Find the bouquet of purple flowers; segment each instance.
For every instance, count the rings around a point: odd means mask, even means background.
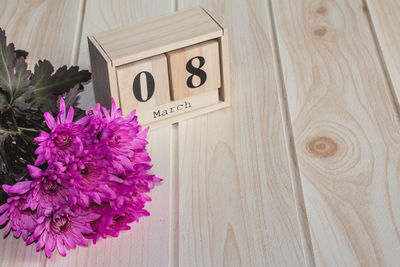
[[[75,107],[80,115],[75,114],[72,100],[76,100],[79,86],[72,89],[48,93],[48,98],[58,102],[59,112],[55,117],[51,113],[51,104],[45,98],[39,99],[41,92],[35,84],[34,75],[27,71],[24,56],[18,57],[13,46],[5,47],[5,32],[0,30],[0,53],[10,53],[10,73],[18,75],[18,66],[25,68],[25,86],[16,88],[19,83],[11,80],[7,85],[3,76],[4,72],[0,66],[0,151],[0,175],[2,188],[7,195],[6,199],[0,207],[0,226],[5,225],[5,235],[12,231],[16,238],[21,237],[28,244],[37,243],[37,250],[44,249],[48,258],[56,246],[61,255],[66,256],[66,249],[74,248],[78,245],[87,246],[90,239],[95,243],[100,237],[117,236],[121,230],[131,229],[128,224],[150,214],[144,208],[145,202],[151,200],[147,194],[161,179],[150,173],[150,158],[146,150],[148,128],[144,129],[139,125],[134,111],[126,117],[122,117],[114,102],[109,110],[97,104],[83,113]],[[82,73],[75,70],[74,76],[82,75],[77,79],[69,79],[79,84],[83,80]],[[30,115],[31,120],[27,122],[17,116],[21,113]],[[14,147],[17,152],[7,154],[6,147]],[[38,116],[42,114],[42,123],[38,123]],[[37,123],[29,128],[24,124]],[[39,62],[35,69],[40,67],[43,62]]]

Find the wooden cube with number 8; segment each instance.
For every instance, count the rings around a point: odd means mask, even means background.
[[[176,50],[167,53],[170,78],[171,95],[173,100],[183,99],[184,98],[212,90],[218,90],[221,85],[218,41],[212,40]]]

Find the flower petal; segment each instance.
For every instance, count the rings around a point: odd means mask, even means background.
[[[56,128],[57,124],[54,118],[49,112],[45,112],[44,115],[45,120],[47,125],[49,128],[50,129]]]
[[[71,123],[73,120],[74,114],[74,110],[72,106],[70,106],[68,112],[67,117],[65,123]]]
[[[11,223],[9,223],[6,227],[4,231],[4,237],[7,236],[11,229]]]
[[[49,139],[49,134],[45,132],[41,132],[38,137],[34,138],[34,140],[36,143],[40,143],[48,139]]]
[[[45,162],[45,158],[44,158],[43,154],[40,154],[35,161],[34,165],[38,166],[43,164]]]
[[[60,255],[65,257],[66,256],[66,252],[64,248],[64,245],[63,245],[61,240],[59,239],[57,239],[57,248],[60,254]]]
[[[49,237],[49,238],[45,246],[45,248],[46,256],[50,258],[51,256],[51,252],[54,250],[56,243],[55,239],[53,237]]]
[[[30,190],[30,186],[32,183],[32,181],[23,181],[17,183],[12,186],[6,185],[5,184],[2,186],[4,191],[8,193],[9,195],[12,194],[23,194]]]
[[[66,119],[65,116],[66,118],[65,112],[66,114],[66,110],[64,98],[61,97],[60,100],[60,111],[57,117],[58,122],[60,123],[64,123]]]
[[[28,163],[27,167],[29,171],[32,178],[41,178],[42,176],[42,171],[41,169],[36,167],[32,165],[29,165]]]
[[[8,210],[9,204],[6,203],[0,206],[0,214],[3,213],[7,208]]]
[[[45,226],[44,222],[43,224],[38,225],[35,229],[33,234],[36,238],[40,236],[42,233],[46,233],[44,232]]]
[[[0,225],[2,225],[9,220],[9,214],[10,213],[6,212],[1,216],[0,217]]]

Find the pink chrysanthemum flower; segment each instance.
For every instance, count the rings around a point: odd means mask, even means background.
[[[35,152],[38,156],[34,166],[28,165],[31,180],[20,182],[12,186],[3,185],[3,189],[10,195],[7,203],[0,207],[0,225],[7,223],[6,233],[12,230],[15,236],[22,235],[27,244],[37,242],[37,250],[44,249],[49,258],[56,245],[60,254],[65,256],[65,248],[69,249],[80,245],[87,246],[87,239],[93,239],[94,243],[101,237],[118,236],[120,231],[130,229],[129,224],[149,214],[145,209],[145,203],[152,200],[147,194],[154,186],[154,184],[163,180],[148,172],[152,167],[150,158],[146,150],[148,128],[144,129],[139,125],[134,111],[125,118],[121,116],[121,110],[117,109],[114,100],[110,111],[98,104],[89,110],[83,119],[73,123],[74,111],[71,107],[66,115],[64,99],[60,99],[60,112],[55,120],[49,113],[44,114],[50,133],[42,132],[35,140],[40,146]]]
[[[39,147],[35,152],[38,156],[35,162],[35,165],[40,165],[46,162],[56,161],[61,157],[65,157],[66,155],[75,153],[83,150],[83,140],[85,140],[85,136],[83,132],[83,125],[86,121],[86,119],[82,119],[76,122],[72,122],[74,114],[74,110],[71,106],[66,116],[65,103],[62,97],[60,100],[60,112],[55,120],[51,114],[47,112],[44,115],[46,123],[51,131],[50,133],[42,132],[34,141],[38,143]]]
[[[35,213],[30,209],[28,204],[24,196],[30,189],[31,185],[31,181],[26,181],[17,183],[13,186],[3,185],[3,190],[8,193],[11,197],[8,198],[6,203],[0,206],[0,225],[3,225],[8,222],[8,223],[5,229],[4,236],[5,236],[12,230],[15,237],[17,238],[22,235],[23,240],[27,240],[30,234],[31,229],[36,225],[35,217],[36,217]]]
[[[85,128],[88,133],[92,136],[96,137],[96,139],[100,133],[101,135],[101,133],[107,124],[107,119],[106,121],[105,116],[102,111],[100,104],[97,104],[91,108],[87,110],[86,114],[89,119],[87,124]]]
[[[100,215],[82,211],[83,210],[78,210],[72,211],[69,207],[65,206],[55,211],[51,209],[47,209],[44,215],[37,219],[37,223],[32,236],[31,242],[34,240],[38,240],[37,246],[37,250],[44,248],[46,256],[50,258],[53,250],[57,245],[58,252],[64,257],[66,254],[65,248],[69,249],[77,247],[76,245],[86,246],[89,244],[83,234],[89,234],[93,232],[89,222],[97,219]]]
[[[99,238],[101,237],[105,239],[107,236],[118,237],[120,231],[130,230],[132,228],[127,224],[129,224],[135,221],[139,221],[139,218],[150,215],[147,210],[143,209],[144,205],[143,203],[134,203],[136,199],[130,199],[121,203],[121,207],[117,210],[112,208],[110,205],[94,206],[92,208],[94,212],[101,214],[101,217],[97,220],[91,223],[94,232],[86,237],[93,239],[93,243],[96,244]]]
[[[23,240],[26,242],[30,234],[31,229],[36,225],[35,214],[33,211],[26,207],[26,201],[19,197],[9,197],[7,203],[0,206],[0,214],[4,212],[0,217],[0,226],[8,222],[7,226],[5,227],[4,236],[6,236],[12,229],[15,238],[19,238],[22,235]]]
[[[124,172],[132,169],[132,163],[129,159],[134,157],[136,152],[142,150],[147,144],[146,137],[149,127],[142,131],[142,127],[138,124],[136,114],[135,116],[135,111],[131,112],[127,117],[122,118],[120,109],[117,109],[114,101],[112,101],[112,108],[110,114],[104,110],[103,110],[105,117],[108,122],[106,127],[103,130],[100,136],[100,142],[109,150],[108,159],[113,162],[111,165],[119,172]]]
[[[64,179],[59,178],[66,175],[58,172],[56,170],[48,169],[44,171],[34,166],[28,165],[29,170],[32,178],[34,178],[31,185],[31,189],[26,195],[27,203],[31,210],[35,210],[39,207],[38,213],[41,215],[46,208],[53,207],[58,207],[66,204],[67,203],[75,204],[79,196],[79,192],[68,183],[69,182]]]
[[[73,185],[80,191],[79,204],[85,207],[88,207],[90,201],[100,205],[103,202],[107,202],[116,198],[116,192],[109,187],[109,173],[108,169],[109,167],[106,161],[101,157],[95,156],[95,151],[81,158],[70,164],[67,174],[70,175]]]

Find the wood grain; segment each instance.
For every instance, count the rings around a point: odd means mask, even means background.
[[[391,91],[387,84],[362,1],[346,1],[342,0],[328,1],[320,0],[284,1],[272,0],[273,4],[284,84],[287,91],[287,96],[305,201],[312,237],[312,242],[317,265],[322,266],[396,266],[400,261],[400,170],[399,166],[400,150],[399,120],[396,113]]]
[[[400,118],[400,109],[399,105],[400,97],[400,19],[398,12],[400,9],[400,2],[395,0],[376,1],[376,0],[365,0],[364,10],[370,17],[372,30],[375,36],[379,51],[384,59],[383,66],[389,77],[389,86],[393,92],[397,97],[394,98],[397,109],[398,115]]]
[[[56,68],[63,65],[69,65],[71,57],[76,24],[78,16],[78,12],[79,0],[65,1],[50,1],[36,0],[30,1],[16,0],[0,1],[0,27],[5,28],[9,42],[11,39],[17,48],[27,50],[29,54],[27,62],[31,70],[39,59],[49,59]]]
[[[7,236],[7,238],[3,240],[3,229],[0,232],[0,266],[9,266],[32,267],[43,267],[46,255],[42,252],[36,252],[36,244],[31,245],[27,247],[22,238],[17,239],[16,240],[12,234]]]
[[[10,1],[0,1],[0,27],[6,30],[7,38],[7,42],[13,42],[17,49],[24,49],[28,51],[29,55],[27,59],[28,66],[31,70],[39,59],[49,59],[56,68],[62,65],[69,65],[71,56],[75,29],[75,24],[78,14],[78,0],[68,1]],[[0,266],[43,266],[45,257],[43,252],[37,253],[35,249],[35,245],[28,246],[20,239],[15,239],[11,234],[6,239],[0,238]],[[3,229],[0,234],[3,236]]]
[[[305,264],[298,220],[288,164],[288,159],[274,73],[272,49],[269,34],[269,24],[268,5],[261,1],[199,1],[183,0],[178,2],[178,8],[183,9],[201,5],[229,30],[229,37],[232,85],[232,107],[180,123],[179,130],[179,266],[301,266]]]

